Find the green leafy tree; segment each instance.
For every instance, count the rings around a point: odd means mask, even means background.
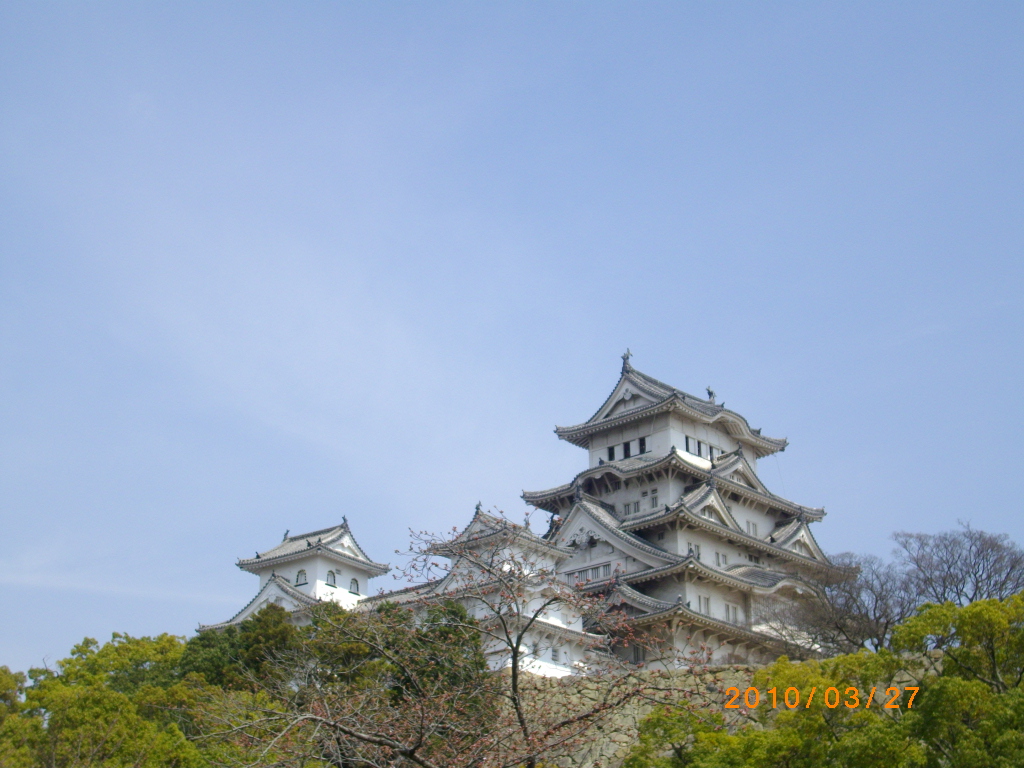
[[[70,656],[57,664],[55,669],[30,670],[31,684],[26,686],[24,677],[10,676],[15,686],[5,685],[4,708],[7,714],[0,725],[0,764],[6,766],[46,766],[50,768],[85,768],[92,765],[107,768],[197,768],[205,763],[198,748],[189,741],[165,708],[152,706],[164,692],[180,685],[176,666],[182,652],[183,640],[167,635],[151,638],[135,638],[118,634],[102,646],[89,638],[73,648]]]
[[[288,612],[276,605],[270,605],[243,621],[238,627],[230,626],[220,630],[209,630],[198,634],[185,644],[178,665],[178,675],[198,674],[210,685],[233,690],[252,689],[267,675],[276,673],[276,660],[297,648],[300,632],[291,622]]]
[[[998,694],[1019,688],[1024,680],[1024,592],[1001,601],[994,599],[980,600],[962,607],[951,602],[924,605],[917,614],[896,630],[894,642],[898,649],[926,655],[931,650],[941,651],[942,673],[982,682]]]

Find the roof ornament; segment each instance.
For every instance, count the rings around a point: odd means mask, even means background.
[[[715,404],[716,394],[709,385],[706,390],[710,403]]]
[[[623,373],[632,368],[629,361],[632,356],[632,354],[628,348],[627,348],[626,352],[621,356],[623,361],[622,370]]]
[[[282,540],[287,540],[290,532],[290,529],[286,529]]]
[[[478,501],[475,506],[475,514],[479,515],[480,514],[482,513],[482,502]]]
[[[257,551],[255,554],[255,559],[260,559],[260,553]]]

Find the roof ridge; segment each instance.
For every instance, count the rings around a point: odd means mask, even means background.
[[[283,541],[297,541],[317,535],[340,529],[346,530],[350,533],[349,527],[347,522],[342,522],[342,523],[325,528],[309,532],[286,537]]]

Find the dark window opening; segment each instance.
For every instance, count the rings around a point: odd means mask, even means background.
[[[615,461],[615,446],[609,446],[607,450],[607,457],[609,461]]]
[[[630,442],[624,442],[623,445],[623,458],[630,458],[631,455]]]
[[[646,438],[640,437],[638,443],[638,454],[642,454],[646,453]]]

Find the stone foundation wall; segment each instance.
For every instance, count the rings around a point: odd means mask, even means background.
[[[726,687],[735,686],[745,691],[758,667],[746,665],[720,665],[668,672],[649,672],[643,674],[651,689],[644,695],[629,702],[605,717],[590,730],[584,747],[578,746],[568,755],[557,761],[562,768],[618,768],[637,740],[639,722],[655,707],[677,703],[707,707],[727,715],[733,711],[724,709]],[[557,697],[564,697],[566,711],[581,711],[599,701],[607,685],[598,677],[578,677],[555,682],[548,679],[537,679],[532,683],[542,688],[558,687]],[[541,696],[546,699],[553,691],[547,689]]]

